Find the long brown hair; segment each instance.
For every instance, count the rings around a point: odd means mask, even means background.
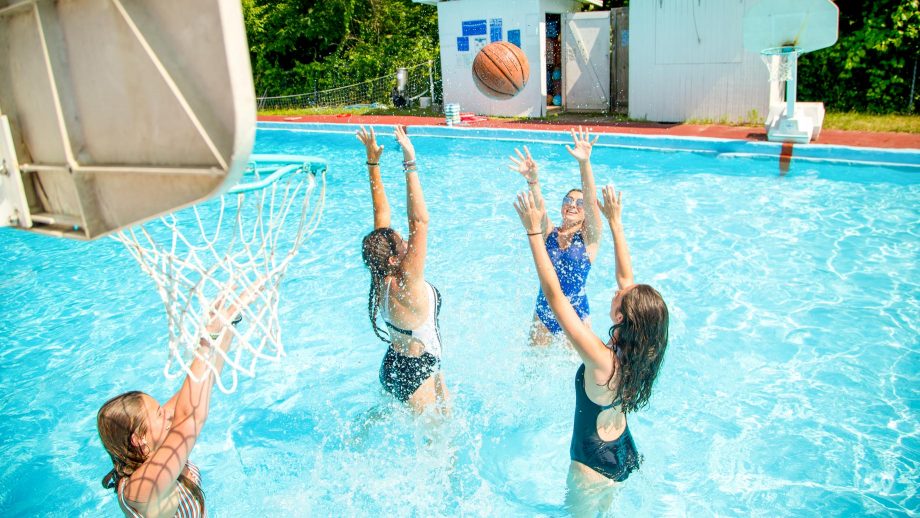
[[[102,480],[103,487],[117,491],[121,479],[129,476],[147,460],[147,456],[140,447],[132,441],[132,435],[143,437],[147,430],[143,399],[144,393],[137,391],[131,391],[108,400],[97,413],[97,427],[101,442],[112,461],[114,467]],[[204,513],[204,492],[198,484],[181,472],[177,480],[189,490],[199,505],[200,510]]]
[[[614,400],[620,400],[624,413],[636,411],[647,405],[668,344],[669,315],[667,306],[659,293],[649,285],[639,284],[623,295],[620,310],[624,317],[622,321],[611,328],[610,335],[615,344],[614,351],[614,363],[616,367],[605,385],[616,393]],[[616,377],[616,386],[611,385]]]
[[[387,275],[392,274],[396,267],[389,263],[389,258],[398,254],[397,241],[398,235],[392,228],[384,227],[374,230],[365,236],[362,243],[362,254],[363,260],[371,274],[371,279],[368,302],[368,311],[370,322],[375,333],[384,343],[391,343],[377,323],[376,317],[380,302],[379,297],[380,287]]]

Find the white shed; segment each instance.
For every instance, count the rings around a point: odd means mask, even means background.
[[[583,4],[602,5],[602,0],[412,0],[417,3],[437,5],[444,103],[459,103],[461,110],[488,115],[538,117],[547,114],[547,106],[557,103],[571,110],[607,111],[609,107],[610,22],[608,13],[580,13]],[[478,51],[492,41],[505,41],[518,45],[529,60],[530,77],[524,89],[511,100],[493,100],[479,92],[472,79],[472,62]]]
[[[762,120],[767,113],[770,88],[768,71],[758,54],[744,50],[742,34],[742,21],[745,11],[761,0],[643,0],[629,3],[629,117],[664,122],[678,122],[694,119],[719,121]]]

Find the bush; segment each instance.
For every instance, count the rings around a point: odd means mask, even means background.
[[[435,6],[415,4],[408,0],[242,0],[257,96],[271,96],[299,94],[351,84],[394,73],[395,68],[439,59],[437,13]]]
[[[914,113],[920,93],[916,87],[911,100],[912,83],[915,79],[917,63],[920,52],[920,13],[917,0],[881,0],[870,2],[855,2],[851,0],[839,0],[838,5],[841,10],[838,42],[832,47],[804,55],[799,61],[798,76],[798,97],[802,100],[823,101],[830,111],[853,111],[873,113]]]

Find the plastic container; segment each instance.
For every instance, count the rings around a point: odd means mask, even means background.
[[[460,105],[456,103],[447,103],[445,105],[444,112],[447,126],[452,126],[461,122]]]

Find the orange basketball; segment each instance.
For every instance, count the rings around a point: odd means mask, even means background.
[[[529,65],[526,57],[521,49],[513,44],[499,41],[488,44],[476,55],[472,67],[472,75],[478,89],[486,96],[495,99],[510,99],[519,93],[525,86],[529,78]]]

